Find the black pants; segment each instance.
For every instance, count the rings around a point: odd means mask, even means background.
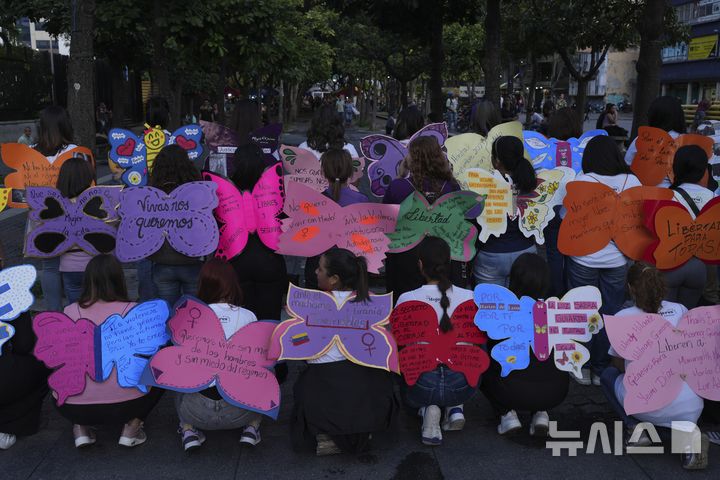
[[[44,365],[31,356],[27,355],[15,355],[11,352],[4,352],[5,361],[0,369],[0,433],[8,433],[18,435],[31,435],[38,431],[40,424],[42,404],[44,399],[48,392],[47,379],[49,372]]]
[[[124,424],[136,418],[144,421],[145,419],[161,398],[165,390],[158,388],[153,388],[145,395],[136,399],[124,402],[104,404],[65,404],[56,407],[60,414],[74,424],[83,425],[103,425]]]

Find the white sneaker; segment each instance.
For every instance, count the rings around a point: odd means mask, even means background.
[[[519,420],[515,411],[511,410],[506,414],[500,417],[500,423],[497,429],[499,434],[502,435],[516,432],[522,428],[521,422]]]
[[[591,377],[591,373],[589,369],[581,369],[581,372],[582,378],[578,378],[574,373],[569,373],[569,374],[573,380],[582,385],[591,385],[592,382]]]
[[[545,411],[538,411],[533,415],[529,431],[531,436],[544,437],[548,436],[549,424],[549,414]]]
[[[143,429],[143,425],[141,422],[139,425],[133,426],[129,424],[125,424],[123,428],[122,433],[118,441],[119,445],[127,447],[134,447],[142,444],[147,441],[147,437]]]
[[[436,446],[442,444],[442,434],[440,425],[441,417],[441,412],[440,408],[434,405],[431,405],[425,408],[421,432],[422,438],[422,443],[426,445]]]
[[[93,444],[96,442],[96,438],[92,428],[88,426],[79,425],[75,424],[77,425],[73,425],[73,429],[74,443],[76,448],[80,448],[88,446]]]
[[[14,434],[4,433],[0,433],[0,450],[6,450],[13,446],[16,442],[16,437]]]
[[[463,409],[463,405],[456,405],[458,406],[449,407],[445,409],[444,421],[442,425],[442,429],[446,431],[459,431],[463,429],[465,424],[465,419]]]

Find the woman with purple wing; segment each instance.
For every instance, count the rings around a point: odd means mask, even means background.
[[[165,240],[163,246],[155,253],[149,257],[152,262],[152,280],[159,297],[172,305],[183,295],[195,295],[197,291],[197,281],[202,263],[202,257],[189,257],[178,252]],[[150,178],[150,186],[161,190],[168,194],[181,185],[195,181],[201,181],[202,177],[188,157],[187,152],[178,145],[168,145],[162,149],[156,158]]]
[[[91,425],[106,424],[124,424],[118,443],[123,446],[133,447],[144,443],[147,438],[143,428],[143,421],[162,396],[163,389],[151,389],[146,394],[135,388],[124,388],[118,385],[117,371],[114,369],[108,379],[102,382],[97,382],[87,378],[84,392],[68,398],[62,406],[57,407],[60,414],[73,423],[74,442],[77,448],[88,446],[96,442],[96,437]],[[82,292],[79,301],[66,307],[64,313],[73,320],[86,319],[98,326],[113,314],[126,315],[136,304],[128,300],[126,284],[121,264],[111,255],[101,254],[90,260],[85,271]]]
[[[76,247],[68,251],[60,256],[59,270],[61,273],[64,291],[68,304],[78,302],[82,289],[83,272],[93,256]],[[73,201],[84,191],[92,185],[94,178],[93,174],[87,162],[80,158],[71,158],[64,162],[59,172],[56,187],[64,197]]]
[[[394,395],[392,374],[384,370],[359,365],[348,360],[337,345],[333,345],[325,354],[313,360],[308,360],[308,367],[300,376],[294,386],[294,405],[291,431],[294,447],[298,449],[314,448],[318,456],[343,452],[358,453],[368,450],[371,433],[389,429],[400,403]],[[319,289],[331,293],[339,304],[354,294],[356,303],[369,300],[367,265],[364,257],[357,257],[349,250],[333,248],[321,256],[316,272]]]
[[[418,136],[409,145],[409,154],[405,160],[410,174],[405,178],[397,178],[390,183],[382,202],[389,204],[399,204],[416,191],[422,194],[431,204],[443,195],[460,190],[460,186],[453,177],[450,165],[437,140],[431,136]],[[422,287],[424,279],[418,267],[418,251],[416,247],[402,253],[386,254],[386,287],[388,292],[393,292],[395,300],[403,293]],[[466,263],[453,261],[450,278],[453,284],[464,287],[469,285],[470,278]]]
[[[531,420],[529,431],[531,436],[542,437],[546,436],[549,428],[549,410],[561,404],[567,396],[569,383],[568,373],[558,369],[552,361],[540,361],[531,353],[529,366],[522,370],[514,370],[505,377],[501,377],[501,365],[492,358],[489,368],[483,375],[480,389],[489,401],[500,421],[496,430],[501,436],[518,432],[522,427],[517,411],[530,412]],[[515,260],[510,271],[509,288],[518,298],[525,296],[535,299],[547,298],[551,285],[549,266],[542,257],[533,253],[524,253]],[[500,342],[493,340],[488,340],[488,352]]]
[[[506,232],[497,237],[491,236],[483,243],[478,245],[478,253],[474,262],[473,273],[476,283],[491,283],[507,287],[509,279],[511,267],[516,258],[525,253],[536,253],[536,247],[534,237],[528,238],[520,231],[519,224],[520,219],[518,215],[512,219],[508,219]],[[492,166],[503,175],[511,177],[513,189],[513,197],[530,194],[537,186],[537,178],[532,164],[524,158],[524,148],[521,140],[515,137],[505,136],[496,139],[492,146]]]
[[[322,194],[331,199],[343,207],[359,203],[367,203],[369,200],[365,195],[352,189],[347,185],[354,172],[351,154],[347,150],[336,148],[331,148],[322,154],[321,159],[321,166],[323,174],[327,181],[329,186]],[[305,288],[318,289],[316,272],[320,256],[316,256],[307,258],[305,266]]]

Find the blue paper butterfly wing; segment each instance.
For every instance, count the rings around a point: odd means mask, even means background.
[[[37,273],[35,267],[31,265],[18,265],[20,266],[10,267],[0,271],[0,321],[11,321],[15,319],[23,313],[31,308],[34,302],[34,298],[31,289],[37,278]]]
[[[174,144],[178,143],[178,137],[182,136],[185,140],[194,142],[194,147],[188,149],[186,145],[181,145],[186,151],[190,160],[193,161],[199,158],[203,153],[203,148],[201,142],[203,133],[200,125],[190,124],[181,127],[174,131],[170,137],[168,144]]]
[[[2,349],[3,345],[11,339],[15,333],[15,329],[10,324],[0,321],[0,355],[2,355]]]
[[[572,138],[567,141],[571,144],[573,171],[574,169],[578,174],[582,168],[582,157],[587,144],[589,140],[596,136],[606,136],[608,135],[606,131],[601,129],[594,129],[583,133],[578,139]]]
[[[128,388],[134,387],[146,393],[147,387],[140,383],[140,378],[149,361],[148,357],[155,353],[170,340],[166,327],[166,322],[169,317],[169,310],[167,302],[160,300],[153,300],[135,306],[124,317],[118,314],[110,316],[100,327],[100,354],[102,381],[110,377],[114,365],[117,369],[118,385]]]
[[[475,289],[474,296],[478,309],[475,318],[475,324],[481,330],[485,331],[492,340],[502,340],[492,348],[491,355],[500,365],[502,369],[501,376],[506,376],[514,370],[522,370],[529,365],[530,355],[533,339],[533,322],[532,309],[535,301],[528,297],[523,297],[519,300],[512,292],[505,288],[494,284],[480,284]]]
[[[531,156],[533,167],[537,170],[554,168],[554,156],[555,142],[539,133],[534,131],[523,131],[523,143],[526,151]]]
[[[139,137],[129,130],[121,129],[112,129],[109,133],[108,138],[110,145],[109,159],[125,170],[121,178],[122,182],[128,186],[143,186],[147,184],[147,152],[144,140]],[[131,152],[125,152],[127,142],[134,143],[134,147]]]

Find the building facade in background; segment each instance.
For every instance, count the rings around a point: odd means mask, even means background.
[[[18,42],[37,51],[50,51],[64,55],[69,55],[69,42],[67,38],[63,37],[53,37],[43,29],[43,24],[40,22],[36,23],[31,21],[27,18],[23,18],[17,21],[17,26],[20,32]]]
[[[664,48],[662,52],[661,91],[663,95],[674,95],[687,104],[694,104],[706,97],[709,100],[720,100],[720,51],[718,38],[720,33],[720,0],[673,0],[678,19],[690,27],[690,38],[688,42],[683,42]]]

